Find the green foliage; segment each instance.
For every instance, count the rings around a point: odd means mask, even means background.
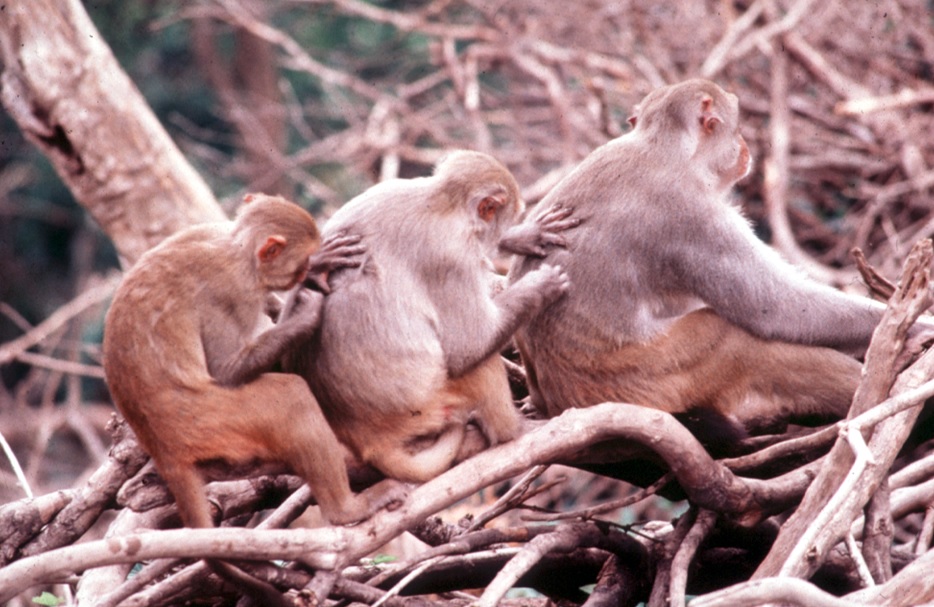
[[[64,601],[53,594],[48,592],[43,592],[40,596],[32,598],[32,602],[36,604],[48,607],[56,607],[59,605],[64,604]]]

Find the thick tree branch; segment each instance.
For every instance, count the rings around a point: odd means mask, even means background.
[[[28,139],[46,155],[71,191],[111,238],[127,263],[133,263],[143,252],[177,230],[196,222],[224,220],[225,216],[205,182],[187,162],[122,69],[78,0],[32,0],[8,3],[0,13],[0,58],[3,64],[2,103]]]

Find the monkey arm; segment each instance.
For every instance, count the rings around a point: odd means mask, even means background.
[[[233,386],[249,383],[264,373],[269,372],[285,355],[292,346],[311,337],[320,325],[323,296],[319,293],[304,289],[297,289],[285,304],[279,322],[262,332],[211,369],[212,376],[220,385]]]
[[[700,298],[724,318],[760,337],[790,342],[828,346],[859,353],[867,346],[884,309],[883,305],[868,298],[850,295],[807,278],[756,237],[743,218],[731,209],[725,221],[710,222],[710,218],[691,220],[692,234],[675,236],[672,241],[686,243],[669,249],[666,261],[680,286]]]
[[[560,267],[545,264],[522,277],[519,281],[498,292],[491,302],[496,312],[490,316],[491,324],[482,323],[471,327],[466,332],[460,324],[461,331],[457,334],[442,335],[442,344],[448,376],[454,378],[464,375],[504,348],[521,325],[525,324],[539,311],[566,293],[571,285],[568,276]],[[471,311],[465,318],[475,318],[477,313]]]
[[[560,233],[577,226],[581,223],[581,218],[571,217],[573,209],[556,203],[544,213],[527,219],[521,223],[507,230],[498,243],[498,247],[503,252],[534,257],[545,257],[550,246],[567,247],[567,239]]]

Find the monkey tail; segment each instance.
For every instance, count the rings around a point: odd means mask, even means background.
[[[175,499],[182,520],[185,525],[192,528],[212,528],[214,525],[207,500],[204,494],[203,481],[193,462],[176,461],[164,456],[155,463]],[[265,606],[280,607],[294,607],[293,603],[285,598],[282,593],[271,585],[248,574],[231,564],[217,559],[205,559],[207,566],[224,580],[239,588]],[[155,452],[166,454],[173,451],[160,449]]]
[[[294,607],[294,603],[287,598],[273,586],[247,573],[230,563],[214,559],[206,559],[205,562],[210,569],[219,576],[250,595],[260,605],[274,607]]]

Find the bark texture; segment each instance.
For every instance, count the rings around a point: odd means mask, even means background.
[[[177,230],[194,223],[226,219],[224,214],[206,183],[190,165],[155,116],[137,88],[125,74],[78,0],[34,0],[8,3],[0,13],[0,58],[4,67],[0,81],[3,105],[29,139],[46,155],[71,191],[112,239],[125,265],[131,265],[143,252]]]

